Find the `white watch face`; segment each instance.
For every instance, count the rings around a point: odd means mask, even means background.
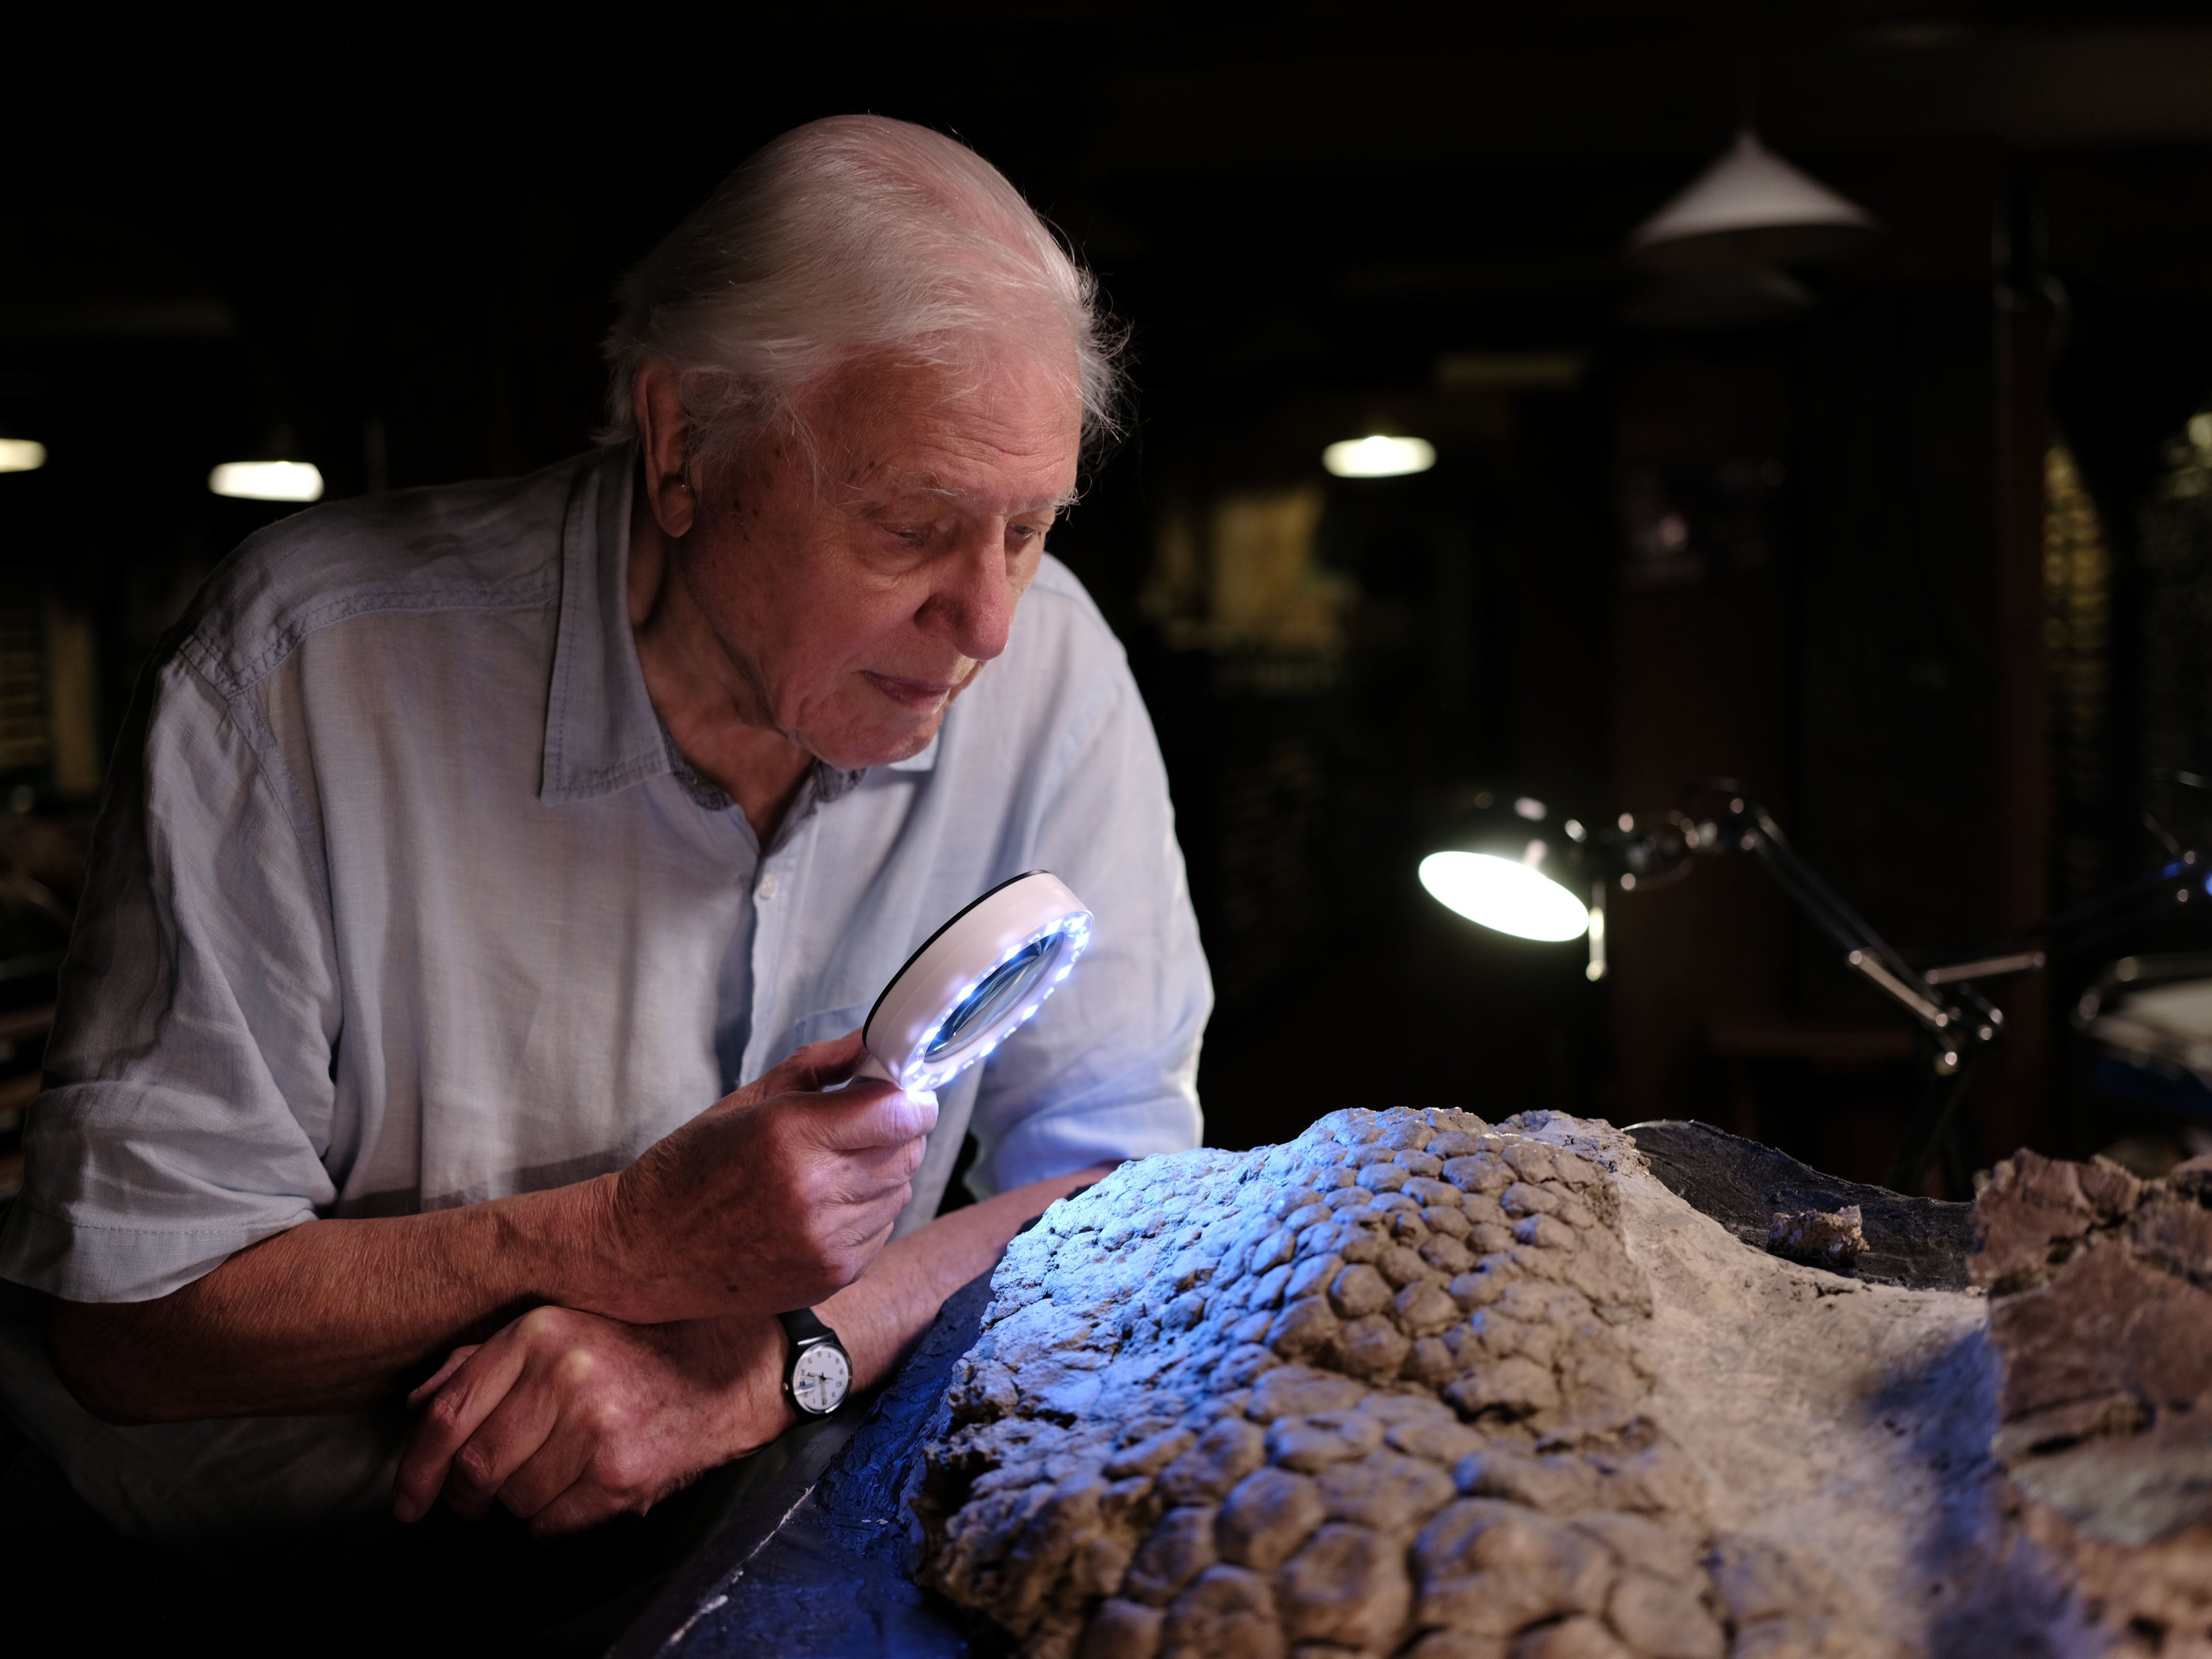
[[[802,1409],[815,1414],[828,1414],[842,1404],[848,1390],[851,1376],[848,1358],[837,1346],[824,1341],[802,1350],[796,1358],[790,1382],[792,1393]]]

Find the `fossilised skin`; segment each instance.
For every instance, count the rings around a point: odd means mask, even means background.
[[[1700,1471],[1644,1409],[1651,1389],[1632,1337],[1652,1314],[1651,1289],[1623,1240],[1614,1161],[1626,1143],[1611,1131],[1542,1113],[1490,1126],[1464,1112],[1398,1109],[1332,1113],[1288,1145],[1243,1154],[1204,1151],[1128,1164],[1016,1240],[997,1274],[981,1339],[954,1376],[946,1436],[927,1447],[915,1509],[925,1529],[921,1581],[994,1619],[1038,1659],[1153,1659],[1217,1654],[1274,1659],[1401,1654],[1409,1659],[1721,1659],[1722,1655],[1887,1656],[1899,1650],[1838,1615],[1842,1594],[1816,1564],[1764,1540],[1713,1536]]]

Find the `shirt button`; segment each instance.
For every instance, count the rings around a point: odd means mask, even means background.
[[[761,877],[757,890],[759,898],[763,901],[772,900],[777,894],[780,884],[778,876],[772,872]]]

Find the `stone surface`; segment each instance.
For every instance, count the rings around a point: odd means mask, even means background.
[[[1869,1282],[1920,1289],[1966,1290],[1971,1283],[1966,1263],[1972,1243],[1969,1205],[1907,1196],[1825,1175],[1774,1149],[1697,1121],[1664,1121],[1637,1125],[1629,1132],[1650,1170],[1663,1185],[1754,1247],[1763,1247],[1770,1235],[1772,1214],[1861,1209],[1867,1249],[1853,1265],[1853,1275]]]
[[[1832,1212],[1813,1209],[1772,1214],[1766,1243],[1770,1251],[1795,1261],[1841,1272],[1850,1270],[1867,1249],[1861,1206],[1850,1205]]]
[[[1990,1447],[2002,1408],[2033,1425],[2079,1398],[2103,1401],[2085,1446],[2154,1430],[2195,1350],[2148,1340],[2203,1287],[2195,1200],[2171,1183],[2154,1204],[2101,1176],[2038,1178],[2039,1209],[2018,1218],[1992,1202],[1985,1257],[2001,1309],[2064,1285],[2125,1267],[2146,1337],[2084,1359],[2048,1341],[2001,1373],[1979,1291],[1877,1284],[1767,1255],[1763,1226],[1776,1208],[1838,1211],[1858,1194],[1820,1189],[1791,1204],[1758,1177],[1760,1236],[1750,1242],[1685,1204],[1619,1131],[1540,1112],[1498,1123],[1433,1109],[1331,1114],[1290,1145],[1240,1154],[1206,1151],[1127,1165],[1015,1241],[996,1276],[979,1340],[957,1367],[915,1488],[921,1582],[1002,1626],[1028,1656],[1214,1654],[1504,1659],[1510,1655],[1810,1656],[2185,1652],[2204,1633],[2179,1620],[2133,1626],[2075,1589],[2110,1565],[2169,1551],[2160,1583],[2183,1583],[2190,1530],[2135,1547],[2086,1533],[2052,1502],[2023,1498]],[[1867,1208],[1870,1255],[1882,1253],[1887,1212]],[[1905,1209],[1941,1244],[1952,1220]],[[2067,1453],[2035,1437],[2031,1455],[2055,1468]]]
[[[2142,1182],[2112,1164],[2069,1164],[2023,1151],[1998,1166],[1975,1205],[1974,1279],[1990,1291],[1990,1330],[1999,1363],[1998,1427],[1991,1446],[2022,1498],[2029,1534],[2066,1563],[2084,1598],[2099,1607],[2100,1625],[2162,1652],[2196,1638],[2212,1649],[2212,1158],[2182,1164],[2162,1181]]]

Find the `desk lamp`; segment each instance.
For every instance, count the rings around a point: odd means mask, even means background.
[[[1686,809],[1647,823],[1626,814],[1596,833],[1530,796],[1492,804],[1464,829],[1462,847],[1431,854],[1420,865],[1420,879],[1432,896],[1474,922],[1519,937],[1565,940],[1589,934],[1590,980],[1605,977],[1604,906],[1608,890],[1644,890],[1686,875],[1692,856],[1738,851],[1755,856],[1795,903],[1843,950],[1844,963],[1920,1027],[1929,1056],[1930,1096],[1892,1174],[1893,1188],[1911,1191],[1948,1133],[1974,1067],[2003,1033],[2002,1014],[1975,989],[1977,982],[2039,969],[2045,958],[2040,951],[2015,951],[1923,971],[1910,965],[1800,858],[1765,809],[1731,781],[1719,780],[1685,790],[1684,806],[1709,808],[1702,816]]]
[[[1474,797],[1474,811],[1460,822],[1459,846],[1431,853],[1420,861],[1419,878],[1432,897],[1466,918],[1492,930],[1537,941],[1564,942],[1587,936],[1590,957],[1585,974],[1593,982],[1607,976],[1605,908],[1607,889],[1614,884],[1632,891],[1639,882],[1679,876],[1682,849],[1627,833],[1632,821],[1624,816],[1619,829],[1595,837],[1583,823],[1531,796],[1501,797],[1486,791]]]
[[[1093,916],[1069,889],[1049,872],[1032,870],[989,890],[951,918],[912,955],[881,992],[862,1030],[866,1052],[854,1075],[890,1081],[909,1094],[932,1093],[987,1055],[1036,1012],[1073,968],[1090,941]]]

